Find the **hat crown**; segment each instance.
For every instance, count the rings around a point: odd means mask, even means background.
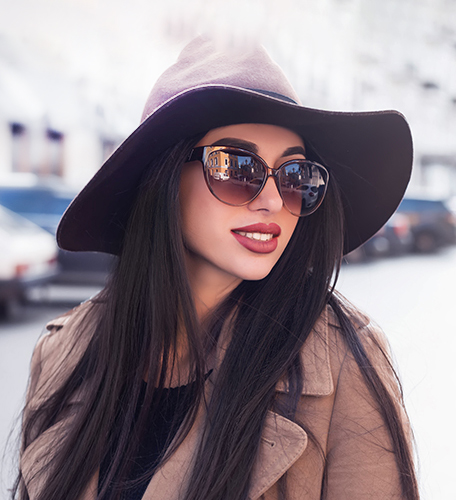
[[[288,80],[280,68],[271,58],[262,46],[249,47],[243,50],[232,48],[225,50],[216,44],[213,40],[200,36],[188,44],[182,51],[176,63],[163,73],[154,86],[146,102],[141,121],[145,119],[168,100],[183,92],[202,86],[217,85],[236,87],[263,92],[270,95],[281,96],[300,104],[299,98]]]

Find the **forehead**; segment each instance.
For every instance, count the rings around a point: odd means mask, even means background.
[[[272,149],[283,150],[295,146],[300,146],[304,147],[303,139],[296,133],[288,129],[274,125],[264,124],[245,123],[243,124],[238,124],[221,127],[210,130],[201,140],[197,145],[202,146],[212,145],[225,138],[234,138],[253,143],[258,151],[266,149]]]

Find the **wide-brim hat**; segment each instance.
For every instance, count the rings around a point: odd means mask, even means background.
[[[119,254],[128,218],[137,193],[137,188],[145,169],[151,168],[151,160],[181,139],[194,136],[218,127],[241,123],[260,123],[277,125],[293,130],[312,146],[330,172],[330,181],[335,178],[342,192],[346,230],[344,252],[348,253],[373,236],[387,221],[400,203],[410,179],[413,155],[411,133],[405,118],[396,111],[354,112],[334,112],[304,107],[283,73],[261,46],[241,52],[233,50],[221,50],[210,40],[199,36],[183,50],[176,63],[159,78],[146,103],[141,124],[113,153],[70,205],[62,218],[57,231],[57,242],[62,249],[73,251],[94,251]]]

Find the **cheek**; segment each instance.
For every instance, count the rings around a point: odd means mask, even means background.
[[[199,164],[195,162],[196,163],[187,164],[183,167],[180,181],[179,198],[182,212],[185,213],[187,208],[196,197],[200,196],[203,191],[203,188],[207,190],[202,169]]]
[[[201,166],[197,163],[193,163],[184,166],[181,176],[179,198],[181,213],[184,224],[190,219],[196,218],[201,211],[201,207],[207,198],[208,190],[204,179],[204,175]]]
[[[284,250],[291,238],[295,230],[298,223],[299,219],[298,217],[294,216],[287,211],[283,212],[283,216],[280,224],[282,229],[282,233],[281,234],[283,247],[282,251]]]

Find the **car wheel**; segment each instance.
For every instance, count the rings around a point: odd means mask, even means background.
[[[432,233],[428,232],[422,232],[417,234],[415,238],[415,248],[418,252],[423,253],[429,253],[435,251],[437,248],[437,242],[435,237]]]

